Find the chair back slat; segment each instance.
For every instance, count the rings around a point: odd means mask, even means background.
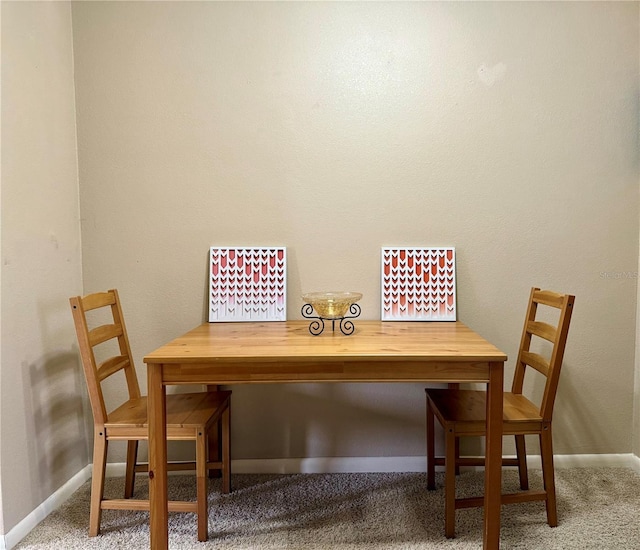
[[[81,299],[82,301],[84,312],[89,311],[103,307],[108,306],[114,306],[116,298],[113,293],[109,292],[100,292],[88,295]]]
[[[114,338],[120,337],[123,333],[122,326],[114,324],[108,324],[99,326],[89,331],[89,342],[92,347],[96,346]]]
[[[540,290],[538,289],[535,293],[532,299],[533,302],[560,309],[563,307],[566,296],[562,294],[547,290]]]
[[[527,328],[528,332],[534,335],[544,339],[554,344],[554,342],[557,336],[557,328],[545,322],[537,321],[530,321]]]
[[[520,356],[521,361],[526,365],[530,366],[539,372],[546,377],[549,375],[550,370],[549,361],[541,355],[539,354],[523,350]]]
[[[530,366],[546,378],[544,391],[540,403],[540,414],[545,421],[551,421],[553,409],[566,343],[575,297],[567,294],[561,294],[547,290],[543,290],[533,287],[531,291],[528,308],[519,350],[511,392],[521,394],[523,390],[526,367]],[[558,322],[555,326],[546,321],[537,320],[540,305],[557,311]],[[541,353],[531,351],[533,337],[537,337],[551,343],[551,349],[547,358]]]
[[[81,357],[95,424],[103,425],[108,419],[108,414],[102,389],[102,382],[117,372],[123,371],[125,376],[130,400],[141,396],[117,290],[113,289],[106,292],[101,292],[90,294],[84,297],[78,296],[69,299],[74,321]],[[103,360],[99,363],[96,357],[95,347],[114,341],[120,353]],[[91,327],[86,312],[104,309],[107,316],[111,315],[112,322],[104,323],[102,317],[99,326]]]
[[[100,382],[106,379],[120,370],[128,368],[130,364],[129,358],[125,356],[114,356],[104,361],[98,365],[97,371],[97,375]]]

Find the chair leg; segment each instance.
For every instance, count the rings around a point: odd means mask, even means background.
[[[231,410],[229,405],[223,413],[221,418],[222,454],[222,493],[227,494],[231,492],[231,436],[230,432],[231,422]]]
[[[515,435],[515,441],[518,464],[520,487],[523,490],[529,490],[527,463],[526,456],[526,450],[525,435]]]
[[[125,493],[124,498],[127,499],[132,498],[134,490],[135,478],[135,467],[137,463],[138,441],[136,440],[129,440],[127,446],[126,466],[125,485]]]
[[[196,465],[197,487],[197,514],[198,536],[198,541],[203,542],[208,540],[208,513],[207,508],[208,500],[207,488],[208,484],[207,465],[207,435],[205,429],[199,429],[196,440]]]
[[[558,523],[554,473],[552,438],[551,426],[550,425],[540,433],[541,458],[544,487],[546,494],[546,505],[547,519],[549,526],[556,527]]]
[[[94,439],[93,462],[90,509],[89,536],[94,537],[98,535],[100,530],[101,514],[101,501],[103,500],[107,450],[108,445],[104,428],[94,429]]]
[[[435,417],[431,401],[427,396],[426,419],[427,461],[426,468],[427,466],[427,490],[435,490]]]
[[[455,471],[456,459],[456,437],[453,428],[445,427],[445,520],[445,534],[447,538],[455,538],[455,502],[456,494],[455,489],[456,475]]]

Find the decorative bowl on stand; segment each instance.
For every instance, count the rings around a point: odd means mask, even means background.
[[[357,303],[362,297],[362,293],[356,292],[312,292],[301,295],[305,303],[301,312],[303,317],[314,320],[309,327],[309,331],[314,335],[318,335],[322,333],[324,329],[324,321],[329,319],[332,323],[332,330],[335,330],[335,322],[339,320],[339,327],[342,333],[349,336],[356,329],[350,319],[360,316],[361,308]]]

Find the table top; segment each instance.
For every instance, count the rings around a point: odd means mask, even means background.
[[[505,354],[461,322],[432,322],[364,321],[356,320],[354,333],[348,336],[341,333],[337,326],[333,332],[330,323],[322,334],[315,336],[309,333],[309,321],[212,323],[205,323],[152,352],[143,359],[145,363],[179,364],[202,363],[248,362],[259,361],[297,362],[301,360],[350,362],[366,360],[370,362],[398,360],[402,361],[469,362],[504,362],[507,358]]]

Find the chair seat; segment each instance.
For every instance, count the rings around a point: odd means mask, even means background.
[[[427,396],[432,402],[435,414],[443,425],[452,426],[457,434],[464,435],[483,435],[486,429],[486,391],[459,389],[430,389],[426,390]],[[543,421],[539,408],[523,395],[504,391],[503,430],[505,435],[522,434],[527,424],[531,424],[532,433],[537,433]]]
[[[217,419],[228,404],[232,391],[217,391],[215,392],[205,392],[170,394],[166,395],[166,407],[167,429],[182,428],[189,430],[205,427]],[[109,414],[105,427],[112,433],[119,428],[125,428],[129,430],[139,429],[141,433],[141,439],[146,439],[148,427],[147,412],[147,396],[130,399]]]

